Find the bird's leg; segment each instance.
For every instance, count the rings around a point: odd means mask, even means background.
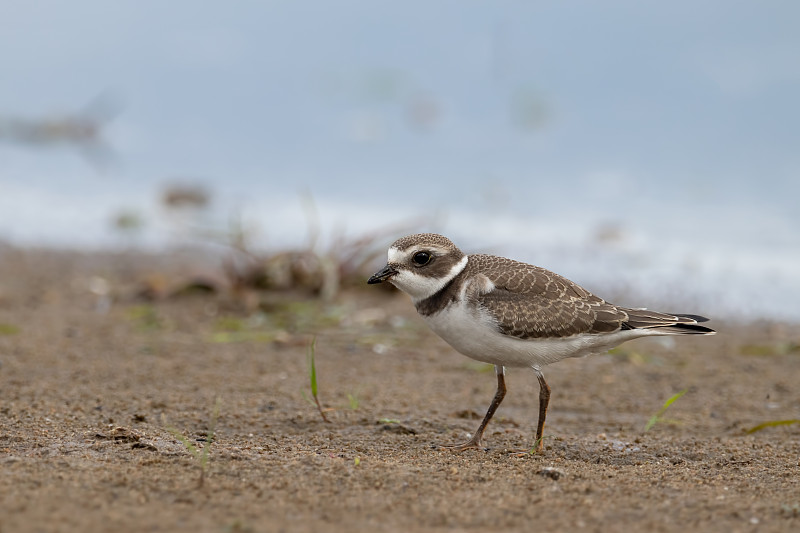
[[[551,389],[545,381],[543,374],[539,368],[534,367],[533,369],[537,376],[540,385],[539,404],[539,413],[535,446],[535,452],[542,452],[544,449],[543,438],[543,433],[547,411],[549,403]]]
[[[506,394],[506,388],[504,378],[504,367],[500,365],[495,365],[495,369],[497,377],[497,390],[484,418],[472,437],[466,442],[462,444],[453,446],[441,446],[444,448],[459,452],[472,448],[482,449],[482,437],[486,427]]]

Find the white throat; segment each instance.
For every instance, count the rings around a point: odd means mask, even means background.
[[[416,303],[434,295],[444,287],[465,269],[469,258],[465,255],[449,270],[445,276],[436,278],[421,275],[414,271],[406,268],[400,269],[398,273],[391,277],[389,281],[399,289],[411,296],[413,302]],[[392,256],[390,249],[390,259]]]

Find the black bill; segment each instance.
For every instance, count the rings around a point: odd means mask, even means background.
[[[376,284],[385,281],[397,273],[397,271],[388,264],[385,267],[370,277],[367,281],[368,284]]]

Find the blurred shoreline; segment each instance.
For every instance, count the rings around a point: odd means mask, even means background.
[[[785,213],[752,206],[745,217],[736,205],[688,208],[671,217],[656,205],[641,202],[625,211],[613,212],[590,198],[577,197],[572,207],[542,206],[530,211],[468,203],[455,208],[440,206],[429,209],[384,197],[367,201],[273,190],[266,184],[254,189],[247,198],[229,193],[217,196],[202,187],[131,188],[123,194],[118,183],[94,187],[84,182],[81,187],[40,189],[17,184],[0,197],[0,245],[93,253],[123,252],[159,255],[190,251],[219,264],[235,250],[266,258],[290,251],[335,258],[335,263],[347,263],[351,245],[358,242],[372,254],[367,270],[378,268],[390,243],[404,234],[427,231],[445,234],[467,253],[492,253],[535,264],[561,274],[602,297],[622,305],[686,312],[744,321],[770,320],[800,322],[800,237],[791,230],[792,219]]]
[[[138,249],[162,254],[185,246],[220,252],[232,247],[259,255],[305,252],[346,259],[340,246],[372,235],[379,250],[403,234],[424,230],[445,234],[467,252],[495,253],[545,267],[624,305],[668,308],[736,319],[800,321],[800,161],[797,156],[800,35],[794,25],[800,5],[732,4],[717,0],[701,9],[687,2],[650,6],[585,3],[576,19],[574,5],[460,4],[458,18],[444,28],[438,21],[452,13],[446,2],[394,5],[272,3],[238,4],[225,11],[176,5],[154,17],[146,5],[130,1],[109,12],[98,3],[53,5],[44,13],[35,6],[17,2],[7,13],[17,30],[0,34],[0,52],[15,83],[0,87],[0,241],[14,245],[85,250]]]
[[[384,261],[383,242],[366,241],[358,254],[359,261],[350,262],[330,251],[315,251],[307,247],[252,252],[219,246],[174,245],[157,251],[133,248],[96,250],[28,246],[21,247],[0,243],[0,272],[4,272],[0,287],[0,304],[11,302],[8,296],[21,287],[38,284],[43,277],[64,276],[71,292],[79,295],[99,291],[123,302],[169,300],[197,292],[227,301],[236,312],[250,314],[257,312],[261,302],[275,298],[302,301],[318,301],[321,307],[336,301],[341,294],[373,296],[377,289],[366,286],[365,279]],[[648,292],[631,284],[594,282],[593,286],[574,280],[607,300],[622,305],[646,307],[669,312],[688,312],[709,316],[713,327],[723,324],[726,329],[758,325],[778,331],[791,331],[800,321],[790,313],[779,315],[726,312],[719,307],[721,301],[704,301],[701,294]]]

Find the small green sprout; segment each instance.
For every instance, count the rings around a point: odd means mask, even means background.
[[[4,323],[0,323],[0,335],[12,335],[16,334],[20,332],[20,328],[16,325]]]
[[[472,370],[481,373],[486,373],[494,371],[495,366],[488,363],[484,363],[468,361],[463,366],[469,370]]]
[[[791,505],[787,504],[781,504],[781,515],[786,518],[793,518],[800,517],[800,503],[795,503]]]
[[[316,370],[315,365],[315,354],[316,336],[310,344],[307,356],[311,394],[315,404],[324,422],[330,422],[324,412],[318,397],[318,387]],[[305,398],[305,393],[303,393],[303,394]]]
[[[127,318],[141,331],[158,331],[164,329],[165,325],[154,306],[145,304],[131,307],[127,311]]]
[[[194,458],[197,462],[200,470],[200,476],[198,482],[198,489],[203,487],[210,459],[210,449],[215,440],[215,432],[221,406],[221,398],[217,396],[212,412],[212,414],[205,440],[205,444],[201,449],[184,435],[173,427],[168,426],[167,431],[183,444],[186,449]],[[162,416],[162,420],[166,423],[166,417]]]
[[[666,422],[667,420],[662,418],[662,416],[671,405],[686,393],[689,389],[683,389],[668,399],[662,406],[657,413],[654,414],[648,421],[644,429],[644,433],[648,431],[656,424],[660,422]]]
[[[349,404],[349,408],[352,410],[356,410],[359,408],[359,404],[360,402],[357,394],[355,393],[347,393],[348,402]]]
[[[546,436],[547,435],[541,435],[543,436],[537,439],[536,439],[528,453],[531,455],[535,455],[536,454],[540,444]]]

